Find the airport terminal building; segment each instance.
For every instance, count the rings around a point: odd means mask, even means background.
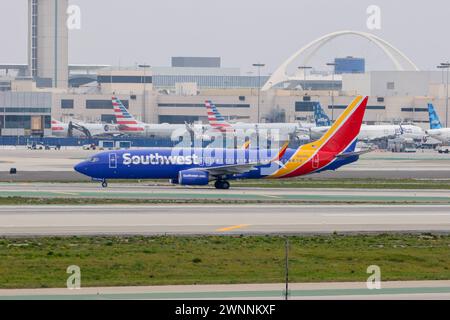
[[[320,38],[324,42],[346,34],[368,38],[382,49],[393,62],[393,71],[367,71],[364,57],[335,57],[334,69],[326,72],[308,68],[288,74],[287,67],[303,54],[303,48],[283,63],[270,76],[255,68],[252,74],[243,74],[239,68],[223,67],[220,57],[173,57],[169,66],[136,65],[128,68],[105,65],[74,65],[68,63],[68,31],[63,18],[69,1],[29,0],[29,11],[28,64],[0,64],[0,135],[50,135],[49,124],[51,118],[66,122],[70,120],[111,123],[115,121],[111,100],[112,94],[117,95],[136,118],[146,123],[163,123],[208,122],[204,101],[212,100],[227,120],[241,122],[309,122],[313,120],[313,105],[319,102],[331,119],[336,119],[342,110],[358,95],[366,95],[370,97],[364,122],[368,124],[413,122],[426,129],[428,125],[427,103],[433,103],[441,119],[448,119],[447,100],[449,88],[444,73],[440,71],[420,71],[404,54],[373,35],[350,31],[336,32]]]
[[[258,122],[257,115],[259,110],[261,122],[309,122],[313,120],[313,104],[319,101],[331,119],[335,119],[356,95],[369,95],[370,99],[364,121],[368,124],[413,122],[426,129],[428,125],[427,103],[433,102],[441,119],[445,119],[445,85],[441,80],[441,73],[430,71],[380,71],[335,75],[335,81],[330,80],[330,75],[314,74],[308,75],[305,82],[299,81],[294,88],[278,86],[267,90],[258,90],[258,81],[247,76],[230,75],[231,71],[227,69],[213,68],[211,70],[201,67],[197,71],[192,67],[179,69],[175,67],[155,68],[157,75],[153,74],[153,67],[143,71],[138,68],[118,69],[109,67],[96,70],[94,81],[62,90],[57,88],[38,88],[35,81],[9,80],[9,90],[0,91],[1,135],[12,135],[14,127],[24,123],[23,131],[15,131],[15,134],[50,134],[45,130],[50,116],[64,122],[74,119],[89,122],[98,122],[111,123],[115,122],[111,100],[113,94],[117,95],[136,118],[144,122],[161,123],[208,122],[204,101],[211,100],[216,104],[226,119],[237,122]],[[307,86],[321,81],[324,88],[316,90]],[[229,78],[235,79],[224,86],[223,82]],[[76,76],[72,75],[68,77],[76,81]],[[40,122],[41,126],[31,125]]]

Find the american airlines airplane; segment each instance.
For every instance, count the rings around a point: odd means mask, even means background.
[[[241,123],[243,122],[235,123],[231,123],[226,121],[213,102],[209,100],[205,101],[205,106],[207,110],[208,120],[210,127],[214,130],[226,133],[237,133],[238,130],[254,130],[256,133],[256,130],[278,130],[280,135],[280,136],[289,135],[293,135],[297,136],[300,140],[309,140],[309,131],[307,128],[303,128],[300,124],[296,123]]]
[[[359,140],[369,142],[384,139],[393,138],[397,136],[401,136],[405,138],[411,138],[418,141],[423,141],[425,134],[421,127],[413,125],[367,125],[363,124],[361,127],[361,131],[358,137]],[[319,102],[314,105],[314,114],[316,125],[315,127],[310,128],[311,132],[311,138],[316,139],[321,136],[324,132],[330,128],[331,121],[324,111]]]
[[[203,129],[201,125],[174,124],[162,123],[164,124],[151,124],[140,122],[132,115],[118,98],[113,96],[112,101],[115,116],[120,132],[133,136],[149,136],[168,137],[172,137],[173,133],[176,131],[180,133],[187,131],[192,131],[196,137],[201,137],[205,140],[208,140],[208,137],[202,135],[203,133]]]
[[[76,129],[71,133],[75,136],[79,136],[86,135],[82,132],[85,130],[89,131],[89,135],[93,136],[112,135],[112,136],[121,134],[120,133],[117,125],[112,124],[92,123],[88,123],[80,121],[72,121],[72,126]],[[51,125],[52,135],[58,137],[66,137],[70,135],[69,133],[70,123],[66,123],[53,119],[52,118]],[[80,130],[75,128],[80,128]]]
[[[366,108],[368,97],[359,96],[348,106],[335,122],[319,140],[301,146],[296,149],[289,149],[287,142],[279,149],[257,149],[191,148],[155,148],[136,150],[128,150],[110,151],[99,153],[73,167],[76,171],[102,183],[102,187],[107,187],[107,179],[170,179],[172,183],[188,186],[199,186],[208,185],[210,181],[214,181],[215,189],[228,189],[230,185],[229,181],[239,179],[279,179],[295,177],[328,170],[335,170],[343,166],[357,161],[363,152],[354,152]]]
[[[428,106],[429,117],[430,125],[430,129],[425,132],[427,136],[431,137],[445,144],[446,144],[450,143],[450,128],[443,128],[439,118],[434,108],[433,104],[429,103]]]

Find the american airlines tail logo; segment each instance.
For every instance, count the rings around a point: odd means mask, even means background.
[[[143,132],[144,128],[138,123],[132,114],[130,114],[121,101],[118,98],[114,97],[112,99],[112,103],[117,124],[120,126],[120,130],[128,132],[132,131],[133,132]]]
[[[200,165],[200,160],[199,156],[195,155],[191,155],[185,156],[177,155],[163,156],[158,153],[146,155],[131,155],[131,153],[124,153],[122,157],[124,165],[175,165],[173,164],[182,165],[193,165],[191,164]]]
[[[205,105],[207,110],[208,120],[211,127],[222,132],[233,131],[232,125],[228,123],[218,110],[216,106],[210,100],[206,100]]]

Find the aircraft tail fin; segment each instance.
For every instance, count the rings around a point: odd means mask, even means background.
[[[331,126],[331,122],[328,116],[324,111],[319,101],[318,103],[314,103],[313,107],[314,115],[315,122],[317,127]]]
[[[143,132],[144,129],[141,123],[136,120],[134,116],[130,113],[124,105],[121,100],[114,96],[112,98],[112,103],[117,124],[118,124],[121,131],[132,132]]]
[[[52,118],[51,121],[51,128],[52,132],[59,132],[64,131],[65,123],[62,122]]]
[[[212,101],[208,100],[205,101],[205,106],[207,110],[208,118],[209,123],[212,128],[218,129],[222,131],[225,129],[231,128],[231,126],[224,118],[218,110],[216,106]]]
[[[320,151],[334,153],[338,155],[342,153],[354,152],[357,141],[357,136],[359,135],[368,100],[368,97],[357,96],[338,118],[331,128],[317,141],[310,144],[320,146]]]
[[[121,100],[114,96],[112,98],[112,102],[117,123],[120,125],[137,124],[137,122],[133,115],[129,113],[127,109],[121,101]]]
[[[429,103],[428,105],[429,119],[430,125],[430,129],[441,129],[442,127],[441,123],[433,105],[434,104]]]

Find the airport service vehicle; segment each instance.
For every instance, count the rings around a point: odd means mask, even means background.
[[[416,144],[412,138],[408,138],[398,137],[397,138],[389,139],[388,141],[388,145],[387,149],[394,153],[396,152],[400,152],[413,153],[417,152]]]
[[[406,124],[394,125],[367,125],[363,124],[358,138],[359,140],[369,142],[384,139],[394,138],[400,136],[404,138],[410,138],[417,141],[423,141],[425,134],[423,130],[418,126]],[[323,110],[319,102],[314,105],[314,114],[316,126],[310,128],[311,132],[311,139],[317,139],[326,131],[330,128],[331,122],[327,115]]]
[[[57,144],[58,145],[52,145],[44,144],[40,142],[28,142],[27,145],[27,149],[32,150],[59,150],[61,149],[61,145]]]
[[[216,105],[210,100],[205,100],[205,106],[207,110],[208,122],[211,129],[226,133],[233,133],[238,134],[238,130],[248,130],[250,129],[255,131],[260,130],[278,130],[280,137],[292,135],[295,136],[301,140],[309,140],[309,129],[303,127],[297,123],[244,123],[240,122],[236,123],[227,122],[218,110]]]
[[[42,150],[46,149],[45,145],[42,143],[38,143],[34,142],[32,143],[28,143],[27,145],[27,149],[32,150]]]
[[[438,152],[441,153],[446,153],[446,154],[450,153],[450,146],[439,146],[437,149]]]
[[[89,144],[86,144],[82,146],[82,149],[85,150],[96,150],[97,148],[97,146],[93,143]]]
[[[430,125],[430,129],[425,132],[428,137],[431,137],[441,142],[446,145],[450,143],[450,128],[443,128],[439,118],[434,108],[433,104],[429,103],[428,106],[429,117]],[[444,148],[444,150],[448,150],[446,149]]]
[[[80,173],[102,182],[102,186],[106,188],[108,179],[169,179],[174,183],[187,186],[197,186],[208,185],[210,181],[214,181],[214,186],[218,189],[228,189],[230,185],[229,181],[239,179],[278,179],[295,177],[328,170],[335,170],[343,166],[357,161],[363,152],[354,152],[363,117],[365,113],[368,97],[359,96],[348,106],[331,127],[319,140],[303,145],[296,149],[289,149],[287,142],[279,149],[261,149],[255,148],[245,149],[203,148],[155,148],[136,150],[128,150],[110,151],[99,153],[76,165],[74,169]]]

